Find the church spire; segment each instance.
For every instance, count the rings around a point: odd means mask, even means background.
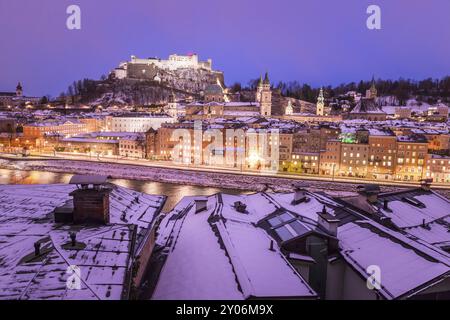
[[[374,75],[372,78],[371,85],[370,89],[366,91],[366,98],[373,99],[375,99],[377,96],[377,92],[375,80]]]
[[[321,86],[318,99],[318,102],[323,103],[324,103],[324,96],[323,89]]]
[[[23,96],[23,89],[21,83],[19,82],[16,88],[16,96],[19,97]]]
[[[375,80],[374,76],[372,76],[371,87],[371,89],[376,89]]]
[[[261,86],[263,83],[263,79],[261,74],[260,76],[260,80],[259,78],[258,86]]]
[[[269,77],[268,76],[268,72],[265,73],[264,84],[270,84]]]

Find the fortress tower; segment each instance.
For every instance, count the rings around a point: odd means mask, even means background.
[[[256,100],[260,105],[260,114],[263,116],[271,116],[272,100],[272,93],[270,83],[268,76],[268,73],[266,72],[264,80],[261,77],[257,87]]]

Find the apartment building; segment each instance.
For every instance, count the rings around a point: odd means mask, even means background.
[[[397,137],[392,134],[394,133],[378,130],[372,130],[368,138],[369,146],[369,153],[368,166],[369,178],[384,180],[389,180],[394,178],[396,161],[397,143]]]
[[[432,178],[434,182],[441,183],[450,183],[450,156],[444,156],[429,154],[426,161],[425,176],[427,178]]]
[[[286,165],[286,164],[282,167],[287,169],[283,171],[287,171],[296,173],[313,174],[319,174],[320,153],[316,152],[293,152],[291,161]]]
[[[397,136],[397,152],[396,175],[396,179],[408,181],[418,181],[424,178],[425,174],[423,169],[425,164],[428,147],[428,142],[424,136],[416,135],[411,135],[409,136]]]
[[[293,141],[293,150],[300,152],[319,152],[326,148],[327,141],[338,138],[340,132],[339,128],[327,125],[321,125],[323,126],[313,127],[299,131],[294,134]]]
[[[146,157],[145,135],[140,133],[136,133],[132,134],[129,134],[120,138],[119,143],[119,154],[121,157],[142,159]]]
[[[339,168],[339,175],[344,176],[356,177],[363,178],[367,177],[368,167],[367,165],[369,156],[369,145],[366,143],[341,143],[341,157],[340,155],[341,162]]]
[[[329,175],[333,176],[339,172],[340,165],[341,161],[341,148],[342,142],[338,139],[334,139],[327,141],[325,150],[320,153],[319,173],[322,175]]]
[[[95,127],[93,127],[91,121],[84,121],[76,119],[69,119],[71,120],[54,121],[50,121],[38,123],[27,124],[23,126],[23,132],[25,137],[30,138],[41,138],[45,136],[52,135],[59,135],[64,137],[68,137],[76,135],[83,134],[95,131]]]

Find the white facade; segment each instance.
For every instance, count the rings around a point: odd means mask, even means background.
[[[205,69],[211,71],[212,69],[212,62],[211,58],[206,61],[199,61],[197,54],[181,55],[174,54],[170,55],[168,60],[164,60],[156,58],[142,59],[132,56],[130,63],[135,64],[153,64],[159,68],[167,70],[188,69]]]
[[[145,132],[152,128],[156,130],[160,128],[163,123],[173,123],[176,119],[171,117],[167,115],[162,115],[154,116],[148,115],[150,116],[123,116],[113,117],[111,120],[111,131],[118,132]]]
[[[115,78],[119,79],[123,79],[127,77],[127,63],[123,62],[113,71]]]

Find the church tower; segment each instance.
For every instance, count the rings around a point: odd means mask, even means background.
[[[268,73],[266,72],[264,80],[261,77],[258,84],[256,96],[256,100],[260,105],[260,114],[263,116],[271,116],[272,100],[272,93],[268,76]]]
[[[285,110],[285,115],[292,115],[293,113],[293,107],[290,99],[288,102],[288,104]]]
[[[22,97],[23,95],[23,89],[20,82],[19,82],[16,88],[16,96],[18,97]]]
[[[320,116],[323,116],[324,114],[324,109],[325,105],[324,104],[324,99],[323,90],[321,87],[320,91],[316,106],[316,114]]]
[[[171,117],[176,118],[178,117],[178,105],[176,101],[176,97],[174,91],[173,93],[173,89],[170,95],[169,94],[168,103],[166,109],[166,111]]]
[[[366,91],[366,98],[371,99],[376,99],[377,97],[377,90],[375,85],[375,81],[374,77],[372,77],[372,81],[370,89]]]

